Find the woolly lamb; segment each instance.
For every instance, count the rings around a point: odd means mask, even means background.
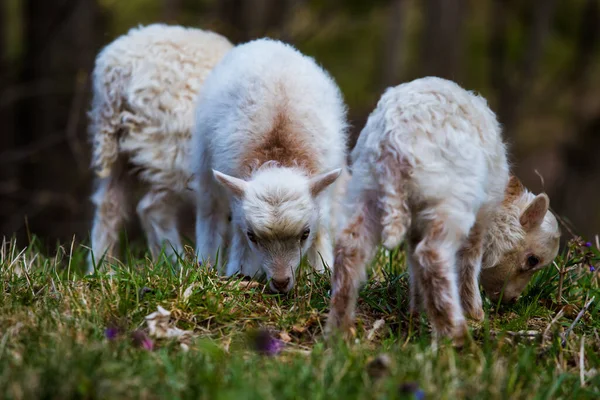
[[[483,284],[493,299],[502,288],[503,278],[509,279],[504,299],[513,298],[519,294],[534,271],[551,262],[558,252],[559,232],[555,217],[548,211],[549,201],[545,194],[535,196],[516,185],[516,178],[509,179],[509,170],[499,124],[483,98],[470,93],[450,81],[429,77],[388,89],[369,118],[352,153],[352,176],[349,182],[346,213],[350,216],[336,244],[331,306],[327,329],[348,328],[352,323],[359,284],[364,280],[366,263],[372,259],[379,241],[388,249],[394,249],[407,236],[412,311],[417,312],[423,304],[437,336],[448,336],[460,343],[466,330],[463,312],[478,321],[484,317],[477,278],[483,263]]]
[[[319,272],[333,264],[333,247],[330,235],[330,214],[333,192],[330,187],[338,177],[345,162],[346,130],[344,103],[339,89],[330,76],[311,59],[282,42],[260,39],[238,46],[228,53],[206,80],[203,92],[199,99],[194,142],[196,147],[194,157],[200,187],[208,187],[207,194],[198,198],[197,251],[201,260],[221,258],[226,246],[226,235],[231,217],[232,238],[225,272],[228,276],[239,273],[249,276],[265,274],[273,291],[286,292],[293,288],[297,268],[303,255],[307,254],[309,263]],[[229,196],[230,202],[222,201]]]
[[[183,203],[192,202],[193,192],[187,189],[190,181],[189,151],[195,101],[205,78],[209,72],[232,46],[223,36],[203,30],[156,24],[133,29],[110,44],[98,54],[93,75],[93,98],[90,131],[93,148],[92,166],[97,172],[97,188],[92,199],[97,208],[92,231],[92,250],[89,261],[89,272],[93,272],[93,262],[98,263],[102,257],[112,256],[120,228],[131,212],[133,184],[141,184],[145,194],[137,206],[137,212],[147,236],[149,247],[155,258],[164,244],[168,255],[182,250],[177,224],[177,213]]]

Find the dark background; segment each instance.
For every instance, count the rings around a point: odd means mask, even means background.
[[[291,42],[308,55],[314,56],[338,80],[349,106],[355,138],[385,87],[428,75],[447,77],[486,96],[505,128],[515,172],[531,190],[548,192],[553,209],[573,226],[575,232],[589,236],[597,233],[600,225],[600,0],[211,0],[0,0],[0,235],[16,235],[24,244],[29,231],[49,246],[75,238],[86,242],[91,221],[89,150],[86,131],[89,102],[89,75],[98,50],[135,25],[163,21],[215,30],[237,43],[265,35]]]

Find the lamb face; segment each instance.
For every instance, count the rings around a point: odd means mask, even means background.
[[[248,182],[215,171],[215,177],[220,184],[227,188],[233,197],[232,207],[233,213],[234,235],[240,235],[238,243],[246,248],[251,255],[240,261],[240,268],[245,275],[253,275],[257,272],[264,274],[269,281],[272,291],[287,293],[294,285],[296,272],[301,260],[313,243],[320,224],[320,212],[317,198],[321,192],[335,181],[340,173],[340,169],[310,178],[306,177],[302,171],[288,168],[271,167],[260,171]]]
[[[549,200],[546,194],[534,195],[525,189],[516,177],[512,177],[507,188],[507,193],[500,216],[504,215],[508,219],[513,219],[513,229],[504,229],[504,235],[500,236],[498,231],[495,237],[490,236],[490,245],[505,250],[495,255],[488,255],[484,259],[484,267],[481,273],[481,283],[488,297],[495,302],[499,300],[506,303],[516,300],[523,291],[535,273],[549,265],[558,254],[559,247],[560,231],[556,218],[549,209]],[[507,244],[498,246],[498,241],[509,239]]]

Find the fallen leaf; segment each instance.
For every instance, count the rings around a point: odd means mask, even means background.
[[[256,281],[241,281],[238,286],[241,288],[247,288],[245,289],[255,288],[260,286],[260,283]]]
[[[280,339],[284,342],[287,343],[291,342],[292,339],[287,332],[283,331],[279,333],[279,335]]]
[[[187,302],[193,293],[194,289],[198,286],[198,283],[196,282],[187,287],[183,293],[182,298],[184,302]]]
[[[185,340],[189,340],[193,335],[193,331],[183,330],[172,325],[170,319],[171,313],[160,306],[157,306],[157,311],[145,317],[150,336],[157,338],[176,338],[181,342]]]
[[[297,325],[293,325],[292,327],[292,331],[298,333],[302,333],[306,331],[306,327],[301,326]]]
[[[374,322],[373,326],[367,335],[367,340],[371,341],[374,337],[376,332],[382,327],[384,326],[385,322],[385,320],[383,319],[379,319]]]

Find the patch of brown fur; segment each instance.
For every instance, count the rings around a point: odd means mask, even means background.
[[[377,178],[380,193],[379,196],[379,205],[381,209],[382,240],[384,247],[391,250],[400,244],[411,224],[411,214],[406,187],[410,176],[411,165],[403,160],[397,160],[395,153],[391,151],[382,143],[379,157],[376,163],[380,168]]]
[[[247,152],[242,162],[248,176],[254,170],[269,162],[275,162],[281,166],[286,167],[298,167],[306,170],[310,176],[318,172],[318,167],[315,162],[314,155],[314,151],[310,149],[306,142],[301,139],[304,135],[300,130],[302,129],[292,122],[286,114],[285,106],[282,106],[283,109],[275,117],[271,131],[266,135],[264,140],[258,143]]]
[[[516,199],[520,198],[526,189],[517,177],[513,175],[511,175],[505,191],[505,196],[503,202],[505,204],[512,204]]]
[[[457,260],[459,263],[459,294],[464,312],[471,318],[478,321],[482,320],[484,316],[478,284],[478,275],[483,253],[483,246],[484,234],[483,229],[480,223],[476,223],[473,227],[465,244],[458,254]]]
[[[334,252],[334,269],[332,279],[332,295],[329,318],[327,324],[327,331],[330,332],[336,329],[346,331],[352,327],[355,307],[360,283],[365,279],[366,264],[373,255],[377,244],[377,238],[373,216],[368,215],[369,209],[368,205],[362,205],[358,212],[352,217],[347,226],[340,234]]]
[[[353,219],[349,225],[341,233],[334,251],[334,268],[332,280],[332,294],[329,321],[331,326],[344,330],[348,329],[352,324],[352,309],[356,300],[357,292],[356,287],[360,279],[360,269],[364,261],[364,255],[357,240],[358,233],[362,228],[365,216],[359,212]]]
[[[455,301],[460,299],[451,299],[453,281],[451,276],[453,272],[450,260],[444,258],[437,249],[444,239],[444,222],[436,219],[432,224],[418,248],[416,254],[421,266],[418,276],[419,284],[423,294],[424,303],[427,314],[434,328],[436,335],[450,337],[458,341],[462,340],[461,336],[464,332],[464,328],[456,320],[457,316],[452,313]]]

